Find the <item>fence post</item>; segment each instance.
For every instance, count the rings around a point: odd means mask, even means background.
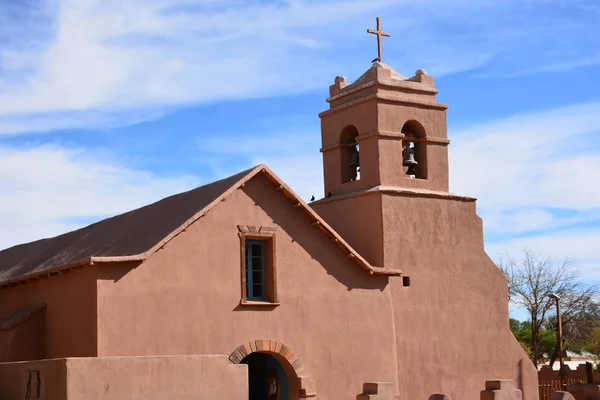
[[[593,366],[590,362],[586,362],[586,371],[587,383],[589,384],[593,384],[594,382],[593,370]]]

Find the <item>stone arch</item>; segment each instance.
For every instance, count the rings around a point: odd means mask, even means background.
[[[425,139],[426,137],[426,131],[422,124],[415,120],[409,120],[405,122],[401,130],[404,135],[409,136],[416,138]]]
[[[259,352],[269,354],[275,357],[281,363],[286,363],[288,368],[292,370],[298,379],[298,384],[299,398],[310,398],[314,400],[316,397],[316,387],[315,383],[307,374],[302,363],[293,351],[282,343],[275,340],[256,340],[245,343],[234,350],[229,357],[230,362],[237,364],[241,363],[244,358],[250,354]]]
[[[348,125],[341,131],[340,136],[340,144],[350,144],[355,142],[356,138],[359,134],[358,130],[357,129],[354,125]]]

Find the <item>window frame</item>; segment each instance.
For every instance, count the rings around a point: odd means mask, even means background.
[[[251,239],[246,239],[244,248],[246,261],[245,269],[246,285],[246,299],[250,301],[267,301],[266,285],[267,265],[266,256],[266,252],[267,244],[265,240]],[[261,277],[260,282],[254,282],[254,273],[256,272],[252,258],[257,257],[254,253],[254,246],[260,246],[260,262],[261,260],[260,271]],[[261,297],[254,294],[254,287],[259,284],[261,288]]]
[[[275,254],[276,245],[275,228],[269,228],[265,229],[261,228],[257,229],[253,232],[246,229],[239,233],[240,240],[241,278],[241,298],[240,305],[257,306],[275,306],[279,305],[277,293],[276,252]],[[263,298],[249,297],[247,292],[248,286],[246,271],[247,262],[246,249],[247,242],[261,242],[263,246]]]

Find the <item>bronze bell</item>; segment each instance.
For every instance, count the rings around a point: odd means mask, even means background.
[[[403,166],[414,166],[418,165],[418,163],[415,159],[415,153],[414,148],[408,147],[407,146],[404,153]]]
[[[352,153],[351,160],[349,166],[353,168],[358,168],[360,164],[359,161],[359,152],[356,146],[355,146]]]
[[[416,171],[415,168],[418,163],[415,158],[415,153],[414,148],[410,147],[407,147],[404,152],[403,165],[404,166],[408,166],[407,174],[410,175],[416,175]]]

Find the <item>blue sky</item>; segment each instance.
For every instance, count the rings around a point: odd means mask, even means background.
[[[479,197],[478,212],[484,219],[487,251],[493,259],[506,250],[513,254],[526,247],[552,257],[572,257],[585,279],[600,279],[600,4],[597,0],[331,0],[0,0],[0,227],[0,247],[54,235],[265,162],[306,199],[323,194],[318,113],[327,108],[328,87],[337,74],[357,79],[376,55],[376,39],[364,31],[375,26],[375,16],[381,16],[383,29],[393,34],[384,43],[384,61],[408,77],[421,67],[436,78],[440,102],[450,104],[448,117],[451,146],[451,191]]]

